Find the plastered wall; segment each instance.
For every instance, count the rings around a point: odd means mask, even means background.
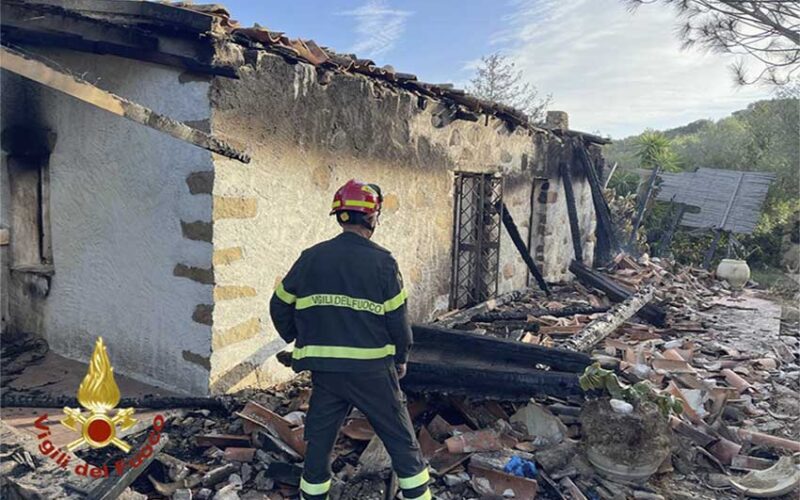
[[[105,338],[115,371],[182,392],[202,394],[208,391],[211,326],[191,321],[197,303],[211,303],[213,286],[175,275],[176,264],[211,268],[212,243],[186,239],[180,221],[211,220],[211,197],[191,195],[186,182],[188,173],[212,168],[208,152],[3,71],[3,127],[21,124],[48,127],[58,136],[50,160],[50,212],[55,273],[33,309],[25,299],[26,289],[10,290],[13,323],[45,337],[54,351],[72,359],[88,360],[97,336]],[[179,120],[192,121],[199,125],[209,118],[208,82],[189,78],[176,69],[113,57],[49,50],[42,55],[95,84]],[[32,90],[25,99],[13,99],[24,86]]]

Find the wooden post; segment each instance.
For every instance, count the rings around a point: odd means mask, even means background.
[[[609,186],[610,181],[614,174],[619,164],[618,162],[615,162],[610,171],[604,183],[603,184],[603,189],[605,189]]]
[[[675,232],[686,209],[686,205],[671,203],[671,207],[670,211],[672,216],[670,224],[663,234],[656,249],[658,252],[654,252],[653,256],[661,256],[665,255],[665,250],[669,248]]]
[[[562,161],[559,166],[560,173],[564,187],[568,215],[570,226],[573,249],[576,261],[582,262],[583,258],[582,241],[577,213],[577,209],[569,165],[566,161]]]
[[[632,228],[627,245],[629,250],[634,250],[637,232],[643,219],[646,209],[654,188],[657,177],[660,172],[661,167],[658,164],[652,171],[647,187],[642,199],[638,200],[636,213],[633,221]]]
[[[536,280],[539,287],[548,296],[552,295],[544,279],[540,271],[533,260],[527,247],[523,240],[513,219],[505,204],[501,201],[496,208],[502,215],[502,222],[519,253],[521,257]]]
[[[714,229],[714,236],[711,244],[704,257],[703,263],[702,265],[704,269],[708,270],[710,267],[717,249],[722,232],[722,230],[717,228],[718,229]]]
[[[612,256],[618,252],[619,246],[614,231],[614,226],[609,207],[607,202],[604,197],[598,176],[584,145],[579,141],[575,141],[573,147],[577,149],[578,155],[583,164],[590,187],[597,220],[596,234],[597,234],[596,260],[600,265],[611,260]]]
[[[223,140],[168,117],[157,113],[150,109],[97,87],[86,81],[62,71],[19,51],[5,47],[0,47],[0,67],[45,86],[76,98],[101,109],[154,129],[213,152],[246,163],[250,161],[250,156]]]

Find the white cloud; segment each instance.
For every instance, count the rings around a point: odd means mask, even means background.
[[[736,88],[728,66],[734,61],[732,56],[681,49],[675,32],[676,20],[672,10],[661,5],[644,5],[634,13],[627,11],[622,0],[516,0],[512,2],[514,13],[508,17],[509,27],[492,38],[490,42],[516,60],[517,64],[543,94],[553,93],[552,109],[564,110],[570,114],[570,126],[578,130],[599,131],[617,137],[638,133],[646,127],[663,128],[680,125],[699,118],[719,118],[757,99],[768,97],[768,90],[752,87]]]
[[[338,13],[341,15],[353,17],[357,21],[355,30],[358,37],[351,51],[363,57],[375,57],[383,54],[392,49],[404,31],[408,19],[413,13],[409,11],[390,9],[387,0],[368,0],[366,3],[353,10]]]

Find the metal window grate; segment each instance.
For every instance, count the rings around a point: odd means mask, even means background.
[[[468,307],[488,299],[497,294],[501,219],[502,178],[489,174],[483,174],[456,172],[455,187],[453,248],[453,262],[450,299],[450,309]]]

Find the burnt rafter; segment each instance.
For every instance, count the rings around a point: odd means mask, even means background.
[[[89,6],[99,8],[106,4],[139,4],[144,2],[89,2],[23,2],[16,0],[4,0],[1,5],[0,26],[4,43],[63,48],[99,54],[106,54],[184,68],[197,72],[237,78],[236,68],[213,63],[215,50],[212,43],[195,33],[191,33],[180,36],[170,33],[173,38],[166,48],[161,40],[164,30],[149,30],[132,22],[122,23],[110,13],[105,16],[103,10],[89,10]],[[74,4],[83,6],[81,10],[68,8]]]
[[[249,155],[223,140],[168,117],[159,114],[150,109],[109,92],[19,51],[5,47],[0,47],[0,67],[52,89],[71,96],[103,110],[141,124],[202,148],[247,163],[251,160]]]

